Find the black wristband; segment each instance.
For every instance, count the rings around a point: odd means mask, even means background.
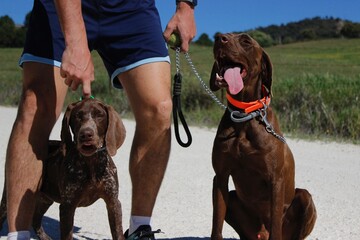
[[[198,6],[197,5],[197,0],[176,0],[176,4],[178,4],[180,2],[185,2],[189,3],[194,7]]]

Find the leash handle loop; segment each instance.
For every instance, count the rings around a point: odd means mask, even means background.
[[[174,77],[173,90],[173,116],[174,124],[175,136],[180,146],[184,147],[188,147],[191,145],[192,141],[192,137],[188,126],[182,112],[181,105],[181,92],[182,76],[180,72],[180,48],[176,48],[176,73]],[[183,142],[180,136],[179,129],[179,124],[178,119],[179,117],[187,136],[187,142]]]

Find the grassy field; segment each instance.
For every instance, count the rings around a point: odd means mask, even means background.
[[[272,60],[274,71],[273,83],[274,97],[272,103],[278,115],[284,132],[302,137],[317,138],[327,138],[359,142],[360,136],[360,39],[349,40],[345,39],[338,39],[299,43],[277,46],[265,49]],[[205,92],[192,72],[183,55],[181,61],[181,69],[183,76],[182,106],[185,117],[190,124],[213,127],[218,124],[223,111]],[[21,69],[16,65],[22,49],[0,49],[0,105],[16,106],[21,92]],[[98,55],[94,52],[94,59],[96,71],[96,80],[92,87],[94,96],[112,105],[122,114],[131,117],[131,113],[123,91],[115,90],[110,88],[107,74]],[[208,84],[209,77],[213,61],[211,48],[193,45],[189,53],[202,79]],[[68,92],[67,103],[75,101],[79,98],[80,92]],[[175,62],[174,51],[170,50],[172,63]],[[222,100],[222,93],[218,92],[218,97]],[[174,63],[171,70],[176,71]]]
[[[360,110],[359,106],[360,100],[360,40],[344,40],[328,40],[300,43],[283,46],[274,47],[267,50],[273,60],[275,71],[275,76],[274,89],[275,95],[274,106],[281,117],[282,126],[287,132],[300,133],[313,136],[329,136],[337,138],[342,137],[356,141],[360,140]]]

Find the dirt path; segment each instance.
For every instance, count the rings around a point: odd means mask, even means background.
[[[312,193],[318,212],[318,219],[314,230],[308,239],[332,240],[347,239],[360,239],[360,200],[360,145],[318,142],[311,142],[293,139],[287,139],[292,150],[296,160],[296,187],[306,188]],[[165,233],[157,235],[157,238],[166,239],[208,239],[211,231],[212,206],[211,197],[213,170],[211,164],[211,152],[212,144],[215,134],[215,129],[205,129],[190,127],[193,138],[193,144],[188,148],[181,148],[173,137],[171,158],[153,216],[153,228],[160,228]],[[79,208],[76,213],[74,234],[76,239],[111,239],[107,218],[106,209],[102,200],[87,208]],[[120,198],[123,209],[123,224],[125,230],[128,226],[131,187],[128,172],[128,159],[134,128],[134,122],[129,120],[123,120],[127,131],[127,138],[124,144],[114,159],[118,167],[120,183]],[[0,107],[0,151],[1,161],[0,165],[3,169],[7,143],[11,128],[16,115],[16,108]],[[58,205],[54,204],[49,210],[44,220],[45,228],[54,239],[59,239],[58,226]],[[238,238],[237,234],[226,224],[224,230],[224,238]],[[52,134],[52,139],[59,139],[60,127],[59,121]],[[3,229],[0,233],[0,239],[6,239],[7,230]],[[0,170],[0,187],[4,184],[3,170]]]

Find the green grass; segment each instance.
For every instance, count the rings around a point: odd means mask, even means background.
[[[0,105],[17,105],[19,98],[21,90],[21,73],[20,69],[17,63],[22,50],[19,49],[0,49]]]
[[[335,40],[325,40],[299,43],[284,45],[280,45],[266,49],[271,58],[274,65],[274,78],[277,79],[302,76],[304,74],[314,74],[321,75],[325,74],[336,75],[342,75],[348,77],[359,77],[360,71],[360,39],[337,39]]]
[[[272,60],[274,73],[273,82],[274,97],[272,103],[280,120],[282,128],[286,133],[302,137],[319,138],[328,137],[332,139],[359,142],[360,136],[360,39],[336,39],[280,45],[265,49]],[[192,72],[185,59],[181,55],[181,71],[183,75],[182,98],[183,112],[187,121],[192,125],[216,127],[224,110],[217,106],[205,92]],[[21,92],[21,69],[16,65],[22,49],[0,49],[0,105],[16,106]],[[123,91],[111,89],[106,71],[98,55],[94,53],[94,57],[96,80],[92,87],[93,94],[98,98],[114,106],[122,115],[131,116],[129,107]],[[209,78],[213,62],[212,48],[194,45],[191,48],[190,55],[202,79],[207,83]],[[69,92],[66,102],[67,104],[79,98],[79,92]],[[172,72],[175,73],[175,62],[174,51],[170,50],[170,54],[172,61]],[[218,91],[217,96],[222,100],[222,93]]]
[[[286,132],[290,132],[296,134],[315,136],[348,139],[357,142],[360,140],[360,108],[358,107],[360,103],[360,39],[343,39],[341,40],[327,40],[299,43],[273,47],[266,50],[271,57],[274,67],[274,107],[280,116],[282,127]]]

